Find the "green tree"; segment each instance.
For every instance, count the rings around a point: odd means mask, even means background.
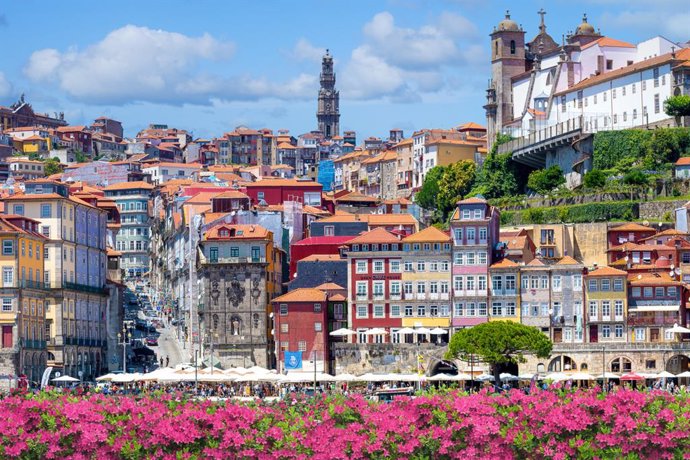
[[[62,173],[63,169],[58,157],[54,157],[44,161],[44,167],[45,175],[48,176],[55,174]]]
[[[669,98],[664,101],[664,110],[667,115],[675,117],[690,116],[690,95],[679,95],[677,96],[673,96]]]
[[[75,153],[75,159],[77,163],[84,163],[89,161],[89,159],[84,152],[80,151],[81,150],[77,150],[73,153]]]
[[[424,209],[431,210],[435,210],[437,206],[437,199],[439,192],[439,183],[445,171],[445,167],[441,166],[436,166],[429,170],[425,177],[421,188],[415,195],[415,202]]]
[[[646,185],[648,182],[648,178],[646,174],[642,171],[638,169],[633,169],[626,174],[623,178],[623,183],[629,185]]]
[[[537,192],[537,193],[544,194],[552,190],[565,183],[565,178],[562,170],[558,165],[554,165],[545,169],[533,171],[529,176],[527,184],[528,188]]]
[[[540,358],[548,358],[552,350],[553,345],[550,339],[537,328],[510,321],[490,321],[473,327],[462,329],[453,335],[446,354],[446,359],[466,359],[473,355],[490,365],[497,383],[499,382],[500,366],[507,364],[517,364],[526,362],[525,355],[535,355]]]
[[[511,153],[500,154],[496,153],[499,146],[511,140],[510,136],[502,135],[498,135],[497,139],[479,171],[476,175],[476,180],[469,195],[481,195],[488,199],[492,199],[516,195],[519,189],[517,177],[519,177],[517,165],[513,162]]]
[[[457,201],[466,195],[469,191],[475,179],[476,171],[476,164],[470,160],[462,160],[446,167],[438,183],[439,189],[437,197],[437,208],[442,211],[444,217],[455,208]]]
[[[585,174],[583,181],[584,187],[592,189],[603,188],[606,184],[607,175],[603,171],[598,169],[595,169]]]

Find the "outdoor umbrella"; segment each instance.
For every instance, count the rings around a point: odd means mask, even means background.
[[[674,333],[690,333],[690,329],[680,326],[676,323],[673,327],[667,330],[667,332]]]
[[[402,335],[409,334],[414,334],[415,332],[415,330],[409,327],[405,327],[401,329],[400,329],[395,333],[400,334],[404,334]]]
[[[373,328],[368,330],[364,333],[367,335],[384,335],[389,333],[384,329],[380,328],[379,328]]]
[[[606,373],[596,376],[597,381],[605,378],[610,380],[611,379],[620,379],[620,376],[616,374],[608,372],[604,372]]]
[[[569,375],[569,378],[575,381],[585,380],[588,381],[593,380],[594,378],[591,374],[582,372],[579,372]]]
[[[487,381],[491,381],[495,380],[494,376],[487,374],[482,374],[478,376],[473,379],[480,382]]]
[[[521,380],[531,380],[534,376],[536,374],[532,373],[523,373],[525,374],[521,374],[517,377]]]
[[[427,328],[423,327],[420,327],[415,330],[415,333],[419,335],[423,335],[430,334],[431,332],[431,330]]]
[[[503,381],[515,381],[519,380],[519,377],[516,376],[509,373],[501,373],[500,375],[500,379]]]
[[[52,379],[53,382],[66,382],[64,383],[71,382],[79,382],[79,379],[72,377],[68,375],[63,375],[63,376]]]
[[[442,335],[447,333],[448,331],[438,327],[435,328],[430,330],[430,334],[435,335]]]
[[[620,379],[622,381],[642,381],[646,379],[642,376],[633,372],[631,372],[621,376]]]
[[[345,374],[340,374],[335,376],[335,380],[338,382],[350,382],[355,380],[356,376],[353,375],[348,373],[343,373]]]
[[[674,378],[677,376],[667,371],[663,371],[659,373],[656,378]]]
[[[690,371],[686,371],[682,373],[677,375],[676,377],[683,378],[690,378]]]
[[[568,380],[569,376],[563,373],[559,372],[552,372],[554,373],[547,374],[545,377],[546,380],[551,380],[555,382]]]
[[[334,331],[330,332],[329,336],[340,337],[354,335],[357,333],[356,332],[347,328],[341,328]]]
[[[96,378],[95,380],[99,382],[104,381],[111,381],[114,377],[114,376],[118,374],[109,373],[104,375],[103,375]]]

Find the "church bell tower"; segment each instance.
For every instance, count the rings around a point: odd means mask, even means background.
[[[320,88],[318,98],[317,120],[318,124],[318,130],[328,139],[339,135],[339,93],[335,88],[335,75],[333,67],[333,59],[328,49],[322,60],[322,70],[320,76]]]

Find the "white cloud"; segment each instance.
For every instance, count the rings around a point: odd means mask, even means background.
[[[395,102],[419,101],[422,94],[440,92],[447,84],[443,71],[447,68],[456,68],[471,64],[476,64],[486,57],[484,47],[478,42],[479,38],[476,27],[467,19],[455,13],[443,13],[432,23],[416,28],[407,28],[396,25],[393,15],[387,11],[375,15],[363,28],[363,44],[353,50],[349,60],[340,73],[344,95],[349,98],[366,99],[386,97]]]
[[[315,91],[317,78],[301,75],[286,83],[274,83],[266,79],[247,76],[222,77],[202,70],[211,62],[228,61],[232,56],[236,47],[233,43],[220,41],[207,34],[195,38],[177,33],[128,25],[111,32],[101,41],[82,50],[72,49],[63,52],[53,49],[42,49],[32,54],[24,70],[27,77],[36,82],[54,83],[72,98],[89,103],[118,104],[141,101],[176,104],[192,103],[207,104],[214,100],[243,100],[275,97],[289,99],[304,97],[309,90]]]
[[[320,62],[327,49],[312,45],[309,41],[304,38],[300,38],[290,53],[291,57],[299,61],[305,61]]]
[[[652,9],[649,3],[631,0],[624,11],[606,12],[602,15],[602,30],[612,27],[624,30],[635,30],[651,36],[662,35],[672,40],[684,42],[690,39],[690,11],[686,0],[658,0]],[[609,0],[613,4],[619,0]]]
[[[8,79],[6,77],[3,72],[0,72],[0,97],[4,97],[9,96],[12,90],[12,86]]]

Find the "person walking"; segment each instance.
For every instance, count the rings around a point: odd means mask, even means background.
[[[161,355],[160,360],[160,366],[162,369],[163,365],[163,358]]]
[[[166,367],[168,367],[169,363],[169,356],[166,356]]]

